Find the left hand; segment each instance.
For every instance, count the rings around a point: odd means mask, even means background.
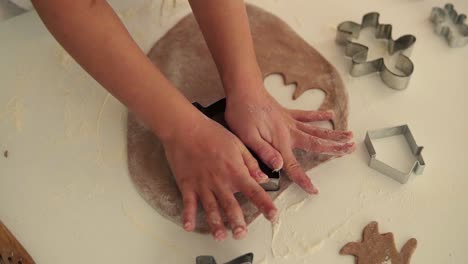
[[[266,91],[261,81],[257,81],[251,89],[231,89],[227,97],[227,102],[225,114],[225,118],[231,130],[271,168],[277,170],[284,168],[289,178],[310,194],[317,194],[318,190],[307,176],[293,154],[295,148],[313,152],[337,156],[342,156],[355,150],[355,144],[350,141],[353,136],[351,131],[337,131],[311,126],[308,122],[327,120],[333,119],[333,112],[292,110],[284,108]]]

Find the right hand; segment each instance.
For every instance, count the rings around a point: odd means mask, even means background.
[[[258,183],[266,180],[267,176],[261,172],[257,161],[253,157],[242,142],[233,134],[216,122],[201,116],[189,130],[179,130],[167,139],[163,140],[164,149],[170,166],[183,197],[184,208],[183,219],[184,230],[193,231],[195,227],[195,220],[197,208],[197,202],[200,201],[206,213],[206,220],[211,230],[211,233],[216,240],[223,240],[228,236],[221,215],[221,210],[223,210],[229,223],[234,239],[241,239],[248,233],[242,210],[234,196],[235,192],[243,192],[268,220],[273,221],[277,215],[277,210],[269,196]]]

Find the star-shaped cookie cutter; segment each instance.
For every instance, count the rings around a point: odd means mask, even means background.
[[[423,158],[421,153],[423,149],[423,146],[418,146],[410,130],[408,125],[402,125],[400,126],[392,127],[375,130],[367,132],[365,140],[365,144],[369,154],[370,155],[369,166],[385,175],[386,175],[403,184],[407,182],[409,178],[412,173],[419,175],[423,173],[425,166],[425,162]],[[379,139],[403,134],[413,154],[416,158],[416,160],[411,168],[411,170],[407,172],[403,172],[377,159],[377,155],[372,140]]]
[[[465,46],[468,42],[468,26],[465,22],[467,17],[465,14],[458,14],[454,8],[453,4],[446,4],[443,8],[435,7],[433,8],[430,16],[430,20],[434,25],[434,29],[437,34],[445,37],[449,46],[452,47],[460,47]],[[450,27],[446,25],[447,21],[451,22],[458,32],[454,32]]]
[[[380,77],[387,86],[394,89],[401,90],[407,88],[411,76],[414,70],[414,66],[412,62],[409,58],[413,46],[416,40],[415,36],[411,35],[405,35],[395,40],[392,39],[392,24],[379,24],[379,13],[375,12],[364,14],[361,24],[350,21],[344,22],[338,25],[337,31],[336,42],[340,45],[346,46],[345,52],[346,56],[351,57],[352,61],[352,65],[350,73],[353,76],[360,76],[376,72],[380,72]],[[353,39],[357,39],[362,29],[368,27],[373,27],[376,29],[375,37],[378,39],[387,39],[388,53],[392,55],[399,52],[395,67],[401,72],[396,72],[391,70],[386,66],[383,58],[378,58],[372,61],[367,61],[368,52],[369,48],[367,46],[354,42]]]

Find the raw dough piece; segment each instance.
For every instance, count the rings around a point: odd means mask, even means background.
[[[384,264],[388,263],[395,264],[410,264],[410,259],[417,246],[417,240],[414,238],[409,239],[402,248],[401,253],[397,251],[393,235],[392,233],[379,234],[377,222],[372,222],[364,228],[363,234],[363,238],[361,242],[351,242],[347,244],[340,250],[340,254],[347,255],[352,255],[356,256],[356,264]]]
[[[308,89],[322,89],[326,95],[319,110],[330,110],[335,112],[333,123],[335,130],[347,130],[348,98],[343,83],[334,67],[290,28],[287,24],[275,16],[257,7],[248,5],[247,9],[258,62],[264,77],[274,73],[280,73],[284,78],[286,84],[295,83],[297,87],[294,93],[295,99]],[[179,22],[160,39],[151,50],[148,55],[153,62],[176,87],[181,90],[190,102],[198,102],[205,107],[224,97],[224,92],[216,67],[193,15],[188,15]],[[163,148],[160,142],[148,128],[131,113],[128,115],[128,164],[131,177],[142,197],[162,215],[181,226],[183,208],[182,199],[165,157]],[[308,170],[332,158],[332,156],[295,151],[296,156],[304,169]],[[247,223],[252,222],[260,213],[242,194],[237,195]],[[204,211],[199,207],[196,223],[198,232],[208,232],[208,227],[204,218]],[[292,183],[284,176],[280,182],[281,190],[268,194],[274,199]]]

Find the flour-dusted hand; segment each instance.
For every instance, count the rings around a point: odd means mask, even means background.
[[[258,183],[269,178],[259,170],[258,163],[238,138],[216,122],[202,118],[196,122],[190,131],[181,131],[163,142],[167,158],[183,197],[184,209],[184,228],[188,231],[194,230],[197,205],[197,201],[201,202],[206,213],[206,220],[215,239],[222,240],[226,238],[227,233],[222,219],[221,210],[224,212],[232,230],[233,238],[238,239],[243,238],[247,232],[246,223],[241,209],[233,194],[240,191],[249,198],[270,221],[276,217],[277,211],[271,199]]]
[[[265,90],[261,81],[257,81],[251,89],[230,89],[227,99],[225,118],[231,130],[268,165],[275,170],[283,168],[290,178],[307,192],[314,195],[319,192],[307,176],[293,154],[293,149],[300,149],[312,152],[340,156],[350,153],[355,149],[355,143],[349,142],[353,137],[351,131],[336,131],[315,127],[307,123],[314,121],[330,120],[333,116],[332,112],[289,110],[284,108]]]

